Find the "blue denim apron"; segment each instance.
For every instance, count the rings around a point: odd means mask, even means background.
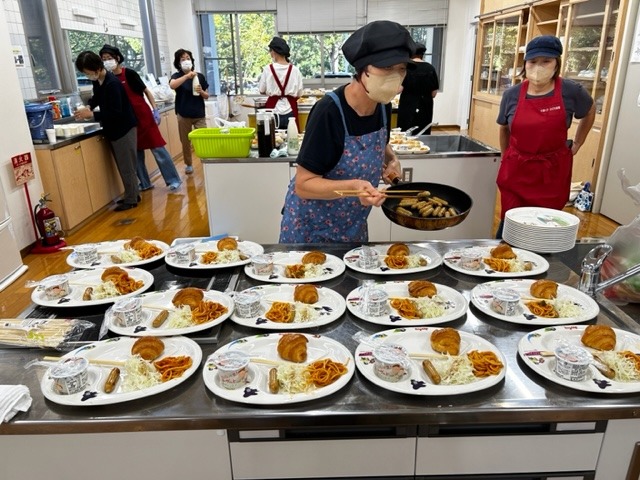
[[[368,242],[367,218],[372,206],[363,206],[357,197],[350,197],[331,200],[316,200],[302,199],[295,194],[295,176],[291,181],[287,192],[281,225],[280,243],[324,243],[347,242]],[[387,124],[386,109],[382,105],[383,126],[380,130],[360,136],[349,136],[343,109],[337,95],[332,92],[328,94],[338,107],[342,119],[345,132],[344,151],[336,166],[329,172],[325,174],[324,178],[335,180],[356,179],[364,179],[377,186],[381,178],[387,140]]]

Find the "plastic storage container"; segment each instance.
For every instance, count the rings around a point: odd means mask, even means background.
[[[46,130],[54,128],[52,107],[51,103],[44,104],[32,103],[34,104],[26,104],[25,108],[30,130],[31,136],[33,140],[43,140],[47,139]]]
[[[251,143],[255,133],[255,128],[249,128],[233,127],[231,128],[202,128],[191,131],[188,136],[193,145],[196,155],[201,158],[209,158],[213,157],[224,158],[228,158],[237,157],[241,158],[248,157],[250,151]]]

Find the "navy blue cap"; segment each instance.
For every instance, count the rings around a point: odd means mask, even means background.
[[[556,58],[561,56],[563,52],[562,44],[557,37],[550,35],[543,35],[545,36],[540,36],[533,39],[526,45],[525,61],[530,60],[536,57],[545,57]]]
[[[370,65],[378,67],[387,67],[398,64],[406,63],[410,69],[414,66],[411,57],[415,44],[406,28],[395,22],[384,20],[372,22],[355,31],[343,44],[342,50],[347,61],[357,69]]]
[[[271,41],[268,46],[269,48],[277,53],[286,57],[290,57],[290,48],[287,43],[283,38],[279,37],[274,37]]]

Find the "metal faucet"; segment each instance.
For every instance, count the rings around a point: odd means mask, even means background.
[[[605,289],[610,286],[625,280],[632,276],[640,273],[640,264],[634,266],[626,271],[604,281],[600,283],[600,273],[602,265],[608,255],[612,252],[613,248],[609,244],[604,244],[593,248],[584,258],[582,262],[581,277],[579,285],[579,290],[593,296],[600,291]]]

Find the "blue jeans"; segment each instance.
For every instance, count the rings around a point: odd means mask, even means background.
[[[152,148],[151,151],[154,157],[165,182],[167,186],[181,183],[181,180],[171,157],[165,147]],[[137,157],[136,172],[142,189],[149,188],[151,183],[145,163],[145,159],[144,150],[137,150]]]

